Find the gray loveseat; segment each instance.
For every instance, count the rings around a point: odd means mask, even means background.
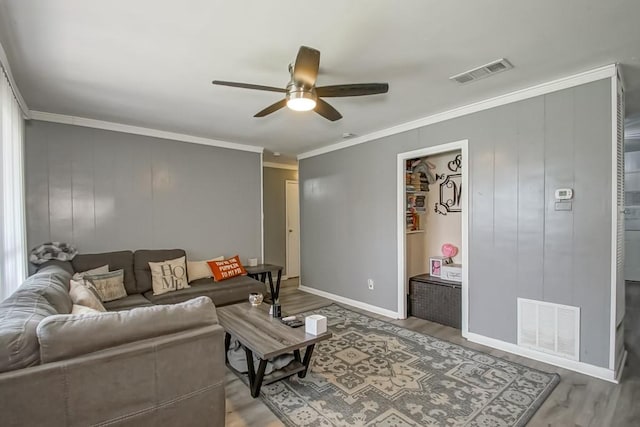
[[[212,299],[221,305],[244,300],[253,289],[264,293],[264,284],[246,277],[214,284],[211,279],[204,279],[190,288],[155,297],[151,294],[151,278],[147,262],[170,259],[185,255],[182,250],[125,252],[79,255],[71,262],[50,262],[25,281],[15,293],[0,304],[0,426],[89,426],[93,425],[170,426],[223,426],[225,418],[224,365],[224,331],[218,324]],[[69,294],[69,281],[74,271],[85,271],[108,263],[111,270],[123,268],[128,297],[104,304],[110,312],[97,315],[70,315],[72,304]],[[230,288],[234,281],[238,288]]]

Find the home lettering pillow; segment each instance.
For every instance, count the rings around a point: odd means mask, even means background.
[[[103,302],[106,302],[123,298],[128,295],[124,286],[124,269],[118,270],[102,274],[84,275],[84,280],[94,286]]]
[[[195,280],[212,277],[212,273],[210,268],[207,263],[213,261],[220,261],[224,260],[224,256],[220,256],[206,261],[187,261],[187,270],[188,282],[190,283]]]
[[[187,277],[187,271],[186,269],[185,256],[175,259],[162,262],[149,262],[152,278],[153,295],[159,295],[180,289],[189,288]]]
[[[238,255],[233,257],[226,260],[218,261],[209,261],[208,264],[211,270],[216,281],[220,281],[234,277],[247,274],[245,269],[241,263]]]

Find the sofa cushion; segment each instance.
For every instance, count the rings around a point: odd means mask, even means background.
[[[37,335],[40,345],[40,357],[43,363],[58,361],[128,343],[178,332],[190,329],[216,324],[217,318],[215,307],[208,297],[199,297],[177,305],[141,307],[125,311],[78,315],[52,315],[41,321],[37,328]]]
[[[35,265],[36,269],[36,271],[40,271],[46,268],[51,266],[55,266],[59,267],[73,275],[75,271],[74,270],[71,261],[50,260],[40,265]]]
[[[185,251],[181,249],[170,249],[166,250],[137,250],[134,255],[134,267],[137,290],[137,293],[143,293],[152,290],[152,277],[149,262],[161,262],[186,256]]]
[[[138,293],[136,286],[136,282],[133,265],[133,254],[130,250],[113,252],[93,254],[80,254],[75,256],[72,261],[74,271],[81,272],[96,268],[107,264],[112,271],[120,269],[124,270],[124,282],[125,288],[128,294]]]
[[[265,294],[266,288],[264,284],[247,276],[239,276],[220,282],[215,282],[211,279],[201,279],[191,282],[192,287],[160,295],[153,295],[153,291],[148,291],[143,295],[150,301],[155,304],[172,304],[187,300],[199,295],[205,295],[211,298],[216,306],[220,306],[248,300],[249,293],[254,292],[259,292]]]
[[[77,304],[73,304],[72,310],[70,314],[94,314],[101,313],[101,311],[85,306]]]
[[[49,265],[30,277],[10,296],[0,303],[0,373],[39,364],[40,360],[39,344],[36,333],[37,326],[45,317],[62,313],[71,313],[72,303],[68,293],[69,282],[71,274],[58,266]]]
[[[134,294],[120,299],[104,303],[105,308],[109,311],[114,311],[127,310],[138,307],[149,306],[153,305],[150,301],[140,294]]]

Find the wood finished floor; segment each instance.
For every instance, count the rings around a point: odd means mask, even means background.
[[[640,426],[640,282],[627,282],[627,307],[625,321],[625,336],[628,358],[621,383],[616,385],[608,382],[469,342],[463,339],[458,330],[424,320],[412,317],[405,320],[393,320],[392,322],[412,330],[475,349],[508,360],[549,372],[557,372],[561,377],[561,381],[529,423],[528,427],[547,426],[588,426],[599,427]],[[238,379],[234,374],[227,370],[226,379],[226,427],[274,427],[283,425],[260,399],[251,398],[247,386]],[[330,300],[297,290],[297,278],[283,282],[280,299],[286,313],[297,313],[331,304]],[[368,316],[390,321],[386,317],[354,308],[351,308]]]

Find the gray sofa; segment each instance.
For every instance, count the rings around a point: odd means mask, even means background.
[[[126,298],[104,303],[106,310],[119,310],[156,304],[172,304],[182,302],[198,296],[208,296],[217,307],[248,300],[249,293],[256,292],[266,294],[266,285],[247,276],[239,276],[219,282],[214,282],[212,278],[199,279],[190,283],[191,287],[159,295],[153,295],[151,274],[148,262],[159,262],[186,256],[185,251],[181,249],[167,249],[165,250],[151,250],[123,251],[93,254],[80,254],[75,256],[71,262],[48,262],[45,266],[53,263],[65,269],[71,273],[85,271],[108,264],[111,270],[124,269],[124,283],[128,294]]]
[[[49,262],[25,281],[15,293],[0,304],[0,426],[87,426],[98,425],[141,426],[223,426],[225,418],[224,365],[224,331],[218,324],[213,301],[221,305],[246,299],[250,291],[264,292],[264,284],[246,277],[215,284],[210,279],[192,283],[192,287],[161,298],[152,296],[148,262],[170,259],[185,255],[181,250],[129,252],[131,251],[76,256],[72,262]],[[123,268],[128,297],[104,305],[113,312],[71,316],[72,304],[69,294],[69,281],[74,271],[85,271],[108,263],[111,270]]]

